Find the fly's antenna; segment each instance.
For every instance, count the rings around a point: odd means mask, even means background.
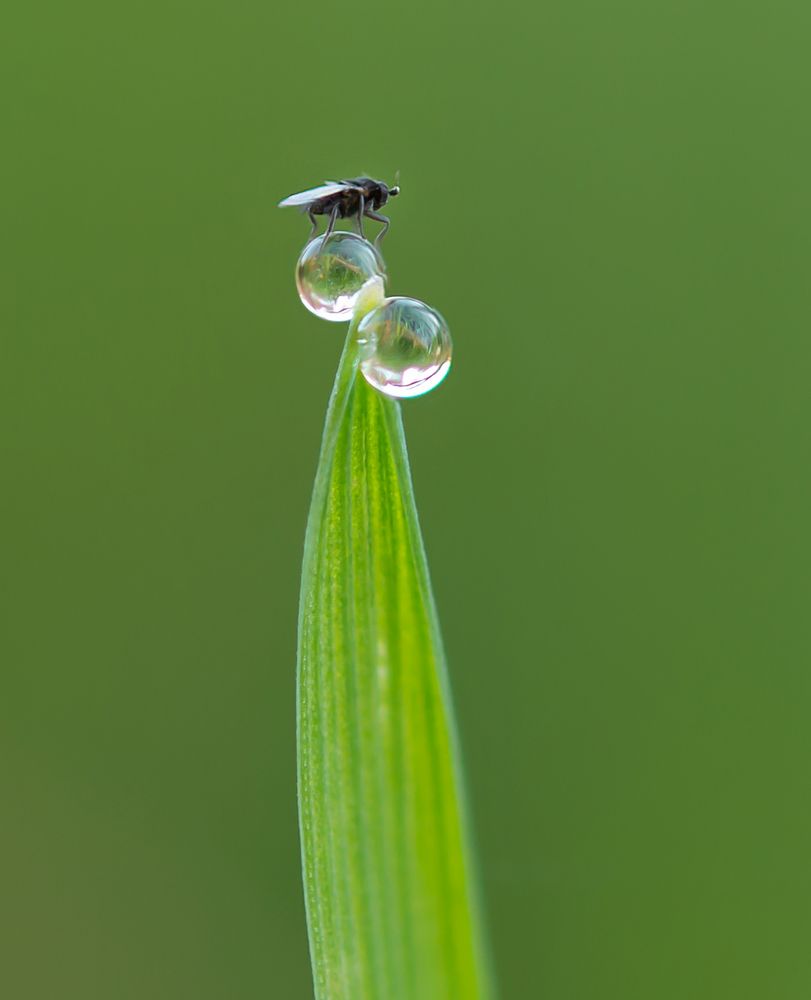
[[[389,194],[396,197],[400,192],[400,169],[398,168],[395,173],[394,183],[393,187],[389,189]]]

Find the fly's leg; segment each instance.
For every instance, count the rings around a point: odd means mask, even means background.
[[[339,207],[337,203],[331,212],[329,222],[326,229],[319,249],[319,253],[323,252],[329,237],[333,231],[338,214]]]
[[[359,234],[362,239],[365,239],[363,228],[363,219],[365,211],[365,199],[363,194],[360,194],[360,198],[358,214],[358,228]]]
[[[375,239],[375,246],[377,247],[386,233],[390,225],[390,220],[386,217],[374,211],[367,210],[365,214],[369,218],[383,223],[383,227]]]
[[[312,224],[312,228],[308,240],[308,242],[312,241],[316,234],[318,226],[318,222],[312,208],[308,208],[307,213]]]

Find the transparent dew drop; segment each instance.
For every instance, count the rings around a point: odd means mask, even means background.
[[[296,269],[296,284],[302,302],[306,308],[319,317],[336,322],[345,322],[351,319],[356,302],[364,285],[369,279],[378,276],[385,279],[385,265],[375,247],[355,233],[339,231],[331,234],[324,247],[324,236],[317,237],[306,245],[299,258]]]
[[[409,398],[421,395],[436,387],[445,377],[450,367],[452,346],[448,327],[441,315],[421,301],[407,297],[393,297],[387,299],[363,318],[358,327],[358,341],[361,351],[360,370],[369,384],[387,395],[397,398]]]

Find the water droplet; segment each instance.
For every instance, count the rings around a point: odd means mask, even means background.
[[[361,372],[370,385],[388,395],[397,398],[409,398],[421,395],[436,387],[445,377],[450,367],[452,346],[448,327],[441,315],[421,301],[407,297],[391,297],[368,313],[358,326],[358,342],[361,348]]]
[[[336,322],[344,322],[351,319],[356,302],[366,281],[376,276],[385,278],[385,264],[373,245],[354,233],[339,231],[331,234],[323,248],[323,236],[317,237],[306,245],[299,258],[296,269],[296,284],[302,302],[306,308],[319,317]]]

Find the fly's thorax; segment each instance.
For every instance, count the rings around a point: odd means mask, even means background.
[[[385,205],[388,199],[388,188],[386,184],[369,177],[358,177],[347,182],[362,190],[365,201],[370,208],[376,210]]]

